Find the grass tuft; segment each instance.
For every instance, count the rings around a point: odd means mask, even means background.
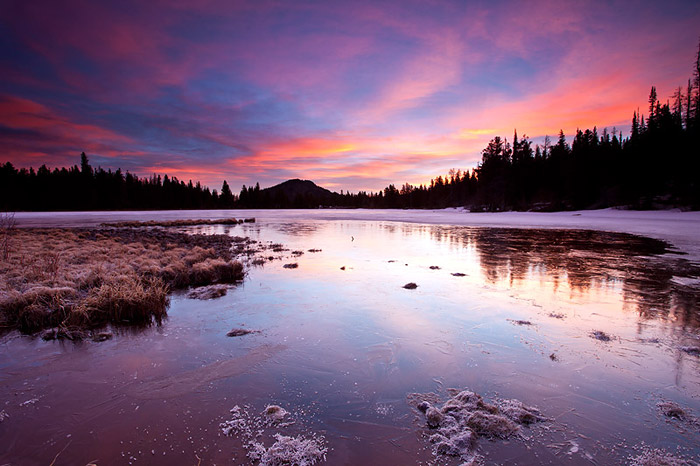
[[[13,233],[13,247],[7,259],[0,262],[0,325],[5,328],[16,328],[25,333],[31,333],[46,328],[77,329],[94,328],[110,323],[134,323],[141,324],[161,321],[166,315],[171,290],[217,283],[233,283],[242,279],[245,274],[243,264],[233,259],[231,248],[232,239],[225,235],[195,235],[155,229],[16,229]]]

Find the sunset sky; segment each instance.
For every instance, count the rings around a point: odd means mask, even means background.
[[[74,165],[85,150],[94,166],[127,170],[140,176],[164,173],[219,189],[225,178],[237,192],[243,184],[267,187],[290,178],[310,179],[332,190],[378,190],[389,184],[424,183],[452,168],[474,168],[485,145],[495,135],[511,137],[515,128],[539,142],[545,134],[555,137],[561,127],[570,138],[577,127],[616,127],[628,133],[632,111],[644,108],[652,83],[663,102],[691,76],[700,30],[700,1],[596,2],[398,1],[286,1],[184,0],[54,1],[2,0],[0,8],[0,159],[22,167]]]

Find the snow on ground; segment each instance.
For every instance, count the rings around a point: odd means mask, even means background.
[[[460,208],[436,210],[382,209],[247,210],[162,211],[74,212],[19,212],[14,215],[19,226],[28,227],[71,226],[90,227],[105,222],[157,219],[161,220],[215,218],[246,218],[253,217],[265,221],[337,220],[389,221],[431,224],[495,227],[584,229],[632,233],[667,241],[680,251],[686,253],[691,261],[700,264],[700,212],[683,212],[678,210],[640,211],[610,209],[558,212],[516,212],[472,213]]]

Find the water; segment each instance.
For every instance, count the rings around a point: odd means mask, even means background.
[[[468,388],[483,395],[515,398],[538,407],[554,421],[523,430],[528,440],[479,441],[479,450],[489,464],[621,464],[641,442],[698,458],[698,428],[659,415],[656,403],[672,399],[700,416],[700,358],[684,352],[681,347],[700,346],[698,293],[682,285],[699,272],[659,241],[624,234],[581,231],[455,227],[372,221],[290,219],[272,216],[254,224],[193,228],[187,231],[248,236],[263,243],[282,243],[288,249],[263,266],[250,268],[247,279],[221,299],[201,302],[174,295],[167,320],[161,327],[124,331],[105,343],[48,342],[11,333],[0,340],[0,407],[11,416],[0,424],[0,463],[49,464],[58,453],[56,464],[143,464],[245,464],[245,452],[236,438],[222,436],[218,427],[235,404],[259,413],[269,402],[285,407],[298,422],[281,433],[321,433],[328,439],[328,464],[418,464],[433,460],[420,420],[405,402],[408,393],[434,391],[444,396],[448,387]],[[225,335],[234,326],[261,331],[232,339]],[[592,331],[602,331],[613,337],[608,343],[591,338]],[[402,288],[409,281],[419,285],[414,291]],[[298,269],[282,267],[297,262]]]

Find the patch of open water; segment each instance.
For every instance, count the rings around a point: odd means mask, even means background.
[[[448,388],[467,388],[483,395],[518,399],[537,408],[553,422],[524,429],[526,440],[480,441],[479,450],[489,464],[623,464],[635,445],[643,443],[699,458],[698,428],[660,415],[656,404],[669,399],[700,415],[700,357],[682,349],[700,346],[700,310],[697,291],[682,284],[699,273],[679,257],[664,255],[665,243],[630,235],[585,231],[453,227],[373,221],[266,221],[252,224],[191,228],[187,231],[226,233],[284,245],[283,259],[250,268],[246,281],[218,300],[200,301],[174,294],[164,325],[141,330],[119,330],[114,339],[100,343],[48,342],[14,333],[0,339],[0,407],[8,416],[0,424],[0,463],[47,464],[58,454],[56,464],[199,464],[247,463],[241,440],[222,435],[219,426],[236,404],[260,413],[269,403],[285,407],[297,422],[280,433],[289,435],[317,432],[327,439],[329,464],[412,464],[434,462],[423,421],[407,404],[407,394],[435,391],[444,398]],[[227,331],[238,327],[260,331],[237,337],[226,337]],[[610,336],[610,342],[591,337],[596,330]],[[409,281],[418,284],[417,289],[403,289]]]

